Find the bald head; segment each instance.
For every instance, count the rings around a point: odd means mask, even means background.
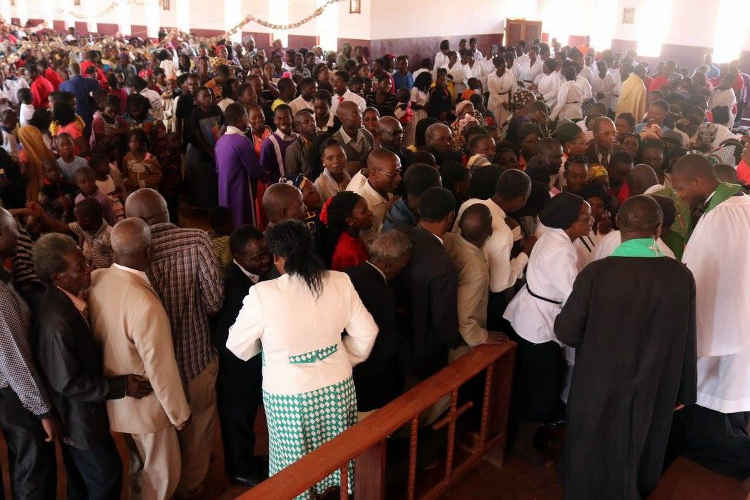
[[[118,222],[111,231],[110,241],[114,257],[114,261],[119,264],[128,267],[144,271],[148,268],[149,264],[151,237],[150,227],[142,218],[131,217]]]
[[[149,225],[160,223],[169,222],[169,214],[166,201],[158,191],[150,188],[143,188],[134,192],[126,198],[125,209],[126,217],[137,217],[144,220]]]
[[[292,185],[280,183],[271,185],[264,193],[262,201],[263,210],[266,218],[270,224],[277,224],[288,219],[304,220],[306,215],[306,211],[303,203],[301,190]]]
[[[18,229],[17,224],[13,216],[5,208],[0,208],[0,257],[4,259],[14,256],[16,252],[17,241],[18,237]]]
[[[663,212],[658,202],[650,196],[646,195],[637,195],[626,200],[620,208],[617,215],[616,222],[622,233],[622,241],[638,238],[659,237],[660,229],[663,219]]]
[[[472,243],[478,247],[482,247],[485,242],[492,232],[491,224],[492,220],[489,209],[485,204],[477,203],[468,207],[462,214],[459,224],[462,236],[468,241]]]
[[[395,154],[387,149],[380,148],[372,151],[368,156],[367,162],[368,174],[368,182],[373,188],[384,196],[395,191],[401,181],[401,177],[400,173],[401,165],[399,157]]]
[[[392,150],[399,150],[401,147],[404,135],[404,130],[399,120],[391,116],[385,116],[378,120],[377,128],[378,140],[381,145]]]
[[[650,165],[644,164],[638,164],[629,172],[627,180],[631,194],[638,195],[642,194],[649,188],[659,183],[658,178],[654,170]]]
[[[711,180],[716,180],[716,174],[712,163],[704,156],[697,154],[688,154],[678,160],[673,167],[673,174],[681,176],[687,180],[693,180],[700,178]]]
[[[697,154],[689,154],[679,159],[672,168],[672,184],[673,188],[681,198],[694,208],[705,202],[709,195],[715,190],[719,183],[716,173],[712,164],[708,159],[701,155]]]

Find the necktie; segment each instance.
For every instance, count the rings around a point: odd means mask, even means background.
[[[342,103],[344,101],[344,97],[343,96],[339,96],[338,99],[339,99],[339,103]]]

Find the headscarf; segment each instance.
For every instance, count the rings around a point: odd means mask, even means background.
[[[600,165],[594,165],[589,169],[588,180],[591,181],[601,177],[608,177],[608,171],[604,166]]]
[[[474,168],[474,167],[478,168],[488,166],[492,163],[489,160],[485,155],[481,154],[475,154],[470,157],[466,165],[466,168]]]
[[[523,89],[519,89],[513,94],[512,101],[514,110],[519,110],[524,108],[529,103],[535,100],[535,97],[533,93],[527,90]]]
[[[47,147],[44,141],[43,135],[37,127],[31,125],[27,125],[18,129],[18,137],[23,147],[23,151],[26,157],[28,166],[26,175],[27,179],[26,194],[27,201],[37,201],[39,194],[44,166],[45,161],[55,161],[54,155]]]
[[[580,196],[567,192],[563,192],[551,199],[546,205],[540,214],[540,220],[546,227],[561,229],[567,229],[577,220],[580,214],[580,210],[585,200]]]

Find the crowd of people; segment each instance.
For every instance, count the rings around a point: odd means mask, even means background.
[[[750,475],[750,338],[746,326],[750,292],[743,285],[750,242],[750,144],[741,119],[748,114],[750,79],[735,63],[719,68],[709,58],[693,72],[668,60],[650,69],[634,55],[525,41],[489,54],[472,38],[453,49],[446,39],[434,57],[415,63],[403,55],[371,59],[367,48],[344,45],[342,50],[257,48],[251,38],[239,45],[164,34],[156,41],[87,38],[3,26],[0,31],[2,148],[0,152],[0,274],[0,426],[8,444],[14,496],[27,499],[54,499],[56,468],[53,441],[61,440],[69,498],[117,499],[124,482],[137,499],[191,498],[201,493],[210,464],[212,436],[221,428],[227,476],[249,487],[293,463],[482,343],[518,343],[510,423],[538,423],[533,445],[543,450],[553,428],[566,428],[561,467],[565,498],[642,498],[653,490],[670,461],[681,454],[719,473],[743,479]],[[255,454],[255,416],[263,405],[269,436],[268,458]],[[125,434],[131,464],[127,480],[110,432]],[[337,470],[300,497],[310,498],[340,484]],[[446,408],[438,403],[422,421],[433,423]]]

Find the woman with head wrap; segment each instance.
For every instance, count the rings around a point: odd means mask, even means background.
[[[578,271],[578,256],[573,242],[581,236],[589,233],[592,227],[591,208],[582,197],[570,193],[561,193],[549,201],[540,214],[540,220],[547,228],[533,247],[526,271],[527,283],[512,300],[504,313],[504,318],[509,321],[515,332],[515,339],[519,344],[516,370],[517,376],[514,391],[518,399],[516,403],[521,417],[527,420],[549,424],[557,421],[564,415],[561,394],[563,389],[565,364],[561,346],[554,333],[554,320],[571,291]]]

